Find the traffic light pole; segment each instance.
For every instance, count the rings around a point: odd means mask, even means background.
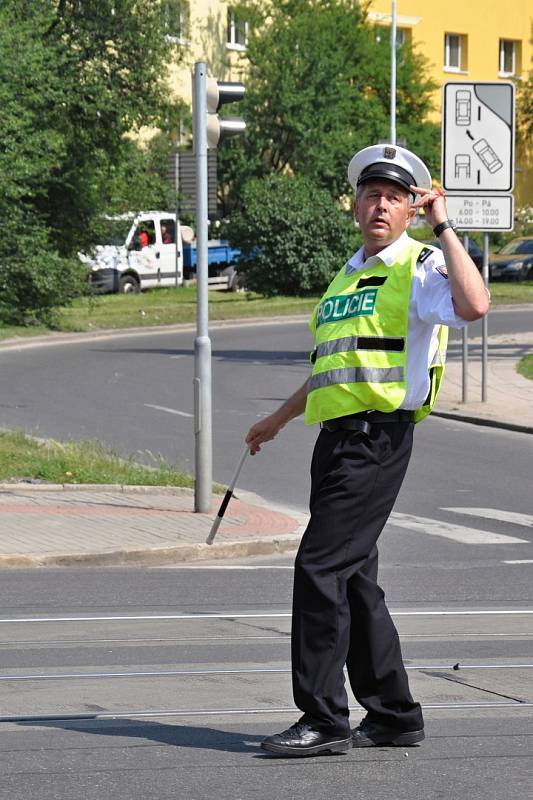
[[[209,337],[208,320],[208,189],[206,119],[207,111],[206,90],[207,66],[205,62],[197,62],[194,67],[193,80],[193,135],[196,175],[196,226],[197,250],[197,327],[194,345],[195,362],[194,383],[195,474],[195,512],[207,513],[211,510],[212,496],[212,389],[211,366],[211,342]]]

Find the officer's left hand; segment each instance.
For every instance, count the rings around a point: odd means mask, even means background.
[[[417,194],[421,195],[411,206],[411,208],[424,208],[425,215],[428,223],[432,228],[447,220],[448,216],[445,199],[445,194],[443,190],[439,188],[432,188],[431,190],[411,185],[410,189]]]

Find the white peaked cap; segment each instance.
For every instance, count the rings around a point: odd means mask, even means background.
[[[350,162],[348,169],[348,180],[355,191],[360,184],[372,179],[381,180],[385,179],[395,182],[409,190],[409,185],[411,184],[428,189],[432,189],[432,180],[429,170],[421,159],[409,150],[395,145],[387,144],[380,144],[364,148],[354,155]]]

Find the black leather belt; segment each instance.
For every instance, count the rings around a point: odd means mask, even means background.
[[[320,427],[329,432],[333,432],[341,430],[356,430],[368,434],[371,428],[371,425],[376,423],[381,424],[414,422],[414,412],[402,410],[398,410],[393,412],[387,413],[376,411],[361,412],[359,413],[321,422]]]

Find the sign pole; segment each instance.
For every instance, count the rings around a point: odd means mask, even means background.
[[[179,266],[180,254],[178,233],[180,212],[179,195],[180,188],[179,181],[179,152],[177,149],[174,155],[175,173],[176,210],[176,216],[174,234],[175,256],[175,269],[176,273],[175,280],[175,287],[178,288],[180,284],[179,279]]]
[[[397,0],[392,0],[391,19],[391,77],[390,100],[390,143],[396,145],[396,49],[397,27]]]
[[[488,314],[482,318],[482,389],[481,398],[482,402],[487,402],[487,377],[488,355]],[[489,280],[489,234],[486,232],[483,233],[483,278],[485,286],[488,288]]]
[[[468,324],[462,330],[462,402],[466,403],[468,400]],[[463,237],[463,244],[466,251],[468,254],[469,248],[469,236],[465,233]]]
[[[443,113],[441,141],[441,166],[442,184],[448,195],[447,207],[458,228],[464,231],[483,231],[483,279],[486,288],[489,284],[489,231],[494,230],[513,230],[515,131],[515,85],[511,82],[497,82],[483,81],[472,83],[465,81],[450,81],[443,85]],[[485,314],[482,320],[481,402],[487,402],[488,356],[488,320]],[[466,330],[463,334],[463,403],[466,399]]]
[[[207,114],[206,80],[207,74],[207,66],[205,62],[196,62],[193,75],[193,138],[196,173],[196,224],[197,246],[197,333],[194,343],[195,362],[194,383],[195,474],[195,512],[206,513],[211,510],[212,494],[212,394],[211,371],[211,344],[208,327],[208,209],[207,134],[206,122]]]

